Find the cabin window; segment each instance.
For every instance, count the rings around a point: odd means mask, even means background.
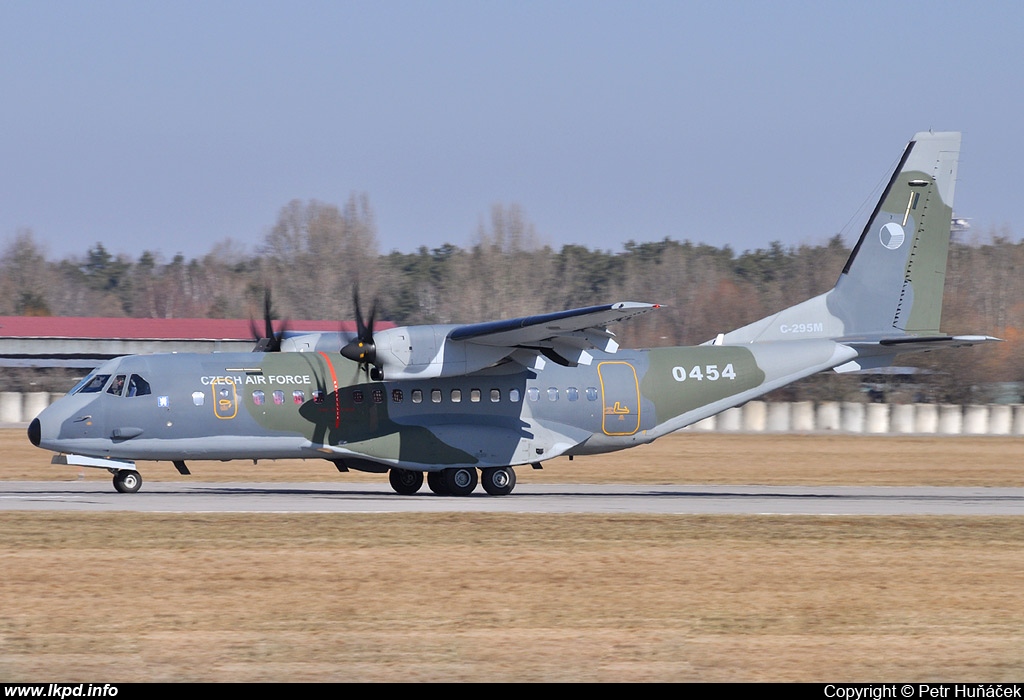
[[[293,403],[297,405],[301,405],[305,400],[305,392],[302,390],[295,390],[292,395],[293,399]]]
[[[362,390],[354,390],[352,393],[352,398],[354,403],[359,404],[363,403],[364,399],[364,394]]]
[[[527,397],[531,402],[535,402],[539,400],[540,394],[538,387],[529,387],[527,390]]]
[[[520,400],[520,391],[514,388],[509,391],[509,400],[514,403],[518,403]]]
[[[461,389],[452,389],[450,396],[452,403],[460,403],[462,399],[462,394]]]
[[[275,405],[284,405],[284,391],[280,390],[275,390],[272,395],[273,397],[273,401]]]
[[[373,403],[378,404],[383,403],[384,399],[384,393],[382,389],[374,389],[372,392]]]
[[[499,402],[501,399],[501,390],[493,387],[490,391],[490,398],[491,402]]]
[[[393,403],[399,403],[403,402],[404,398],[403,391],[400,389],[393,389],[391,393]]]
[[[414,389],[411,393],[412,402],[418,404],[422,402],[423,398],[423,394],[422,390],[418,389]]]
[[[586,395],[588,401],[596,401],[598,398],[598,389],[595,387],[587,387],[585,391]]]
[[[192,400],[195,406],[203,406],[205,402],[205,392],[196,391],[192,393]]]
[[[470,401],[475,403],[480,402],[481,398],[481,389],[475,388],[470,390]]]
[[[324,401],[324,391],[320,390],[313,390],[311,397],[314,404],[322,404]]]
[[[126,375],[117,375],[107,389],[107,393],[118,396],[122,394],[124,387]]]
[[[566,391],[567,399],[570,401],[577,401],[579,398],[579,392],[578,388],[574,387],[568,387]]]
[[[258,406],[264,405],[265,401],[265,393],[261,390],[255,390],[252,394],[253,403]]]
[[[547,396],[549,401],[557,401],[559,397],[559,391],[556,387],[551,387],[547,389]]]
[[[431,392],[431,401],[436,404],[442,402],[442,393],[440,389],[432,389]]]
[[[128,382],[127,396],[130,397],[147,395],[151,394],[150,384],[143,378],[140,375],[132,374]]]

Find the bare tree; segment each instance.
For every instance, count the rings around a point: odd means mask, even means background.
[[[0,261],[0,304],[5,313],[30,316],[51,315],[52,306],[49,264],[47,263],[43,249],[36,243],[33,233],[30,229],[21,229],[16,234],[14,239],[6,248]]]
[[[452,266],[453,275],[450,298],[453,305],[448,315],[454,321],[478,321],[535,314],[548,310],[545,303],[549,286],[552,282],[553,256],[549,248],[541,247],[535,228],[526,218],[521,206],[495,204],[491,209],[489,228],[482,221],[477,230],[473,247],[469,252],[457,257]]]
[[[334,318],[352,315],[352,289],[357,283],[364,299],[369,300],[377,294],[378,255],[375,223],[368,199],[365,195],[351,195],[343,209],[316,201],[303,202],[295,199],[283,208],[276,224],[267,235],[261,252],[265,260],[265,282],[273,289],[275,304],[283,315],[310,318]]]

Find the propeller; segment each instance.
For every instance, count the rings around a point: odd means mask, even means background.
[[[345,345],[341,350],[341,354],[348,359],[360,363],[366,372],[370,375],[370,366],[374,365],[375,374],[379,374],[379,370],[376,366],[376,348],[373,331],[377,304],[376,298],[371,307],[368,319],[364,320],[360,306],[358,284],[353,289],[353,296],[355,317],[357,328],[357,337]]]
[[[275,332],[272,321],[271,306],[271,291],[267,288],[264,295],[264,330],[262,336],[255,321],[250,317],[250,328],[257,343],[252,352],[280,352],[283,338],[288,322],[283,323],[280,331]]]

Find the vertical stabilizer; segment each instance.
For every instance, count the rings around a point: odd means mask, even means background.
[[[961,137],[957,132],[923,132],[915,136],[864,230],[834,290],[829,296],[829,308],[847,322],[846,334],[905,333],[916,335],[939,333],[952,213],[953,199]]]
[[[722,342],[729,344],[812,338],[874,339],[938,334],[950,233],[953,201],[961,137],[958,132],[921,132],[908,144],[899,163],[875,207],[833,290],[724,335]]]

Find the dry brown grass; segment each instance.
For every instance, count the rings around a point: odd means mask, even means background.
[[[1024,675],[1024,518],[967,517],[827,517],[437,514],[160,515],[0,512],[0,679],[8,681],[304,681],[487,680],[552,681],[1011,681]],[[624,453],[555,463],[541,472],[522,472],[522,482],[624,480],[672,483],[901,483],[1021,485],[1022,440],[719,436],[692,434]],[[229,466],[196,463],[197,478],[355,480],[320,464]],[[44,452],[11,443],[1,434],[0,478],[75,478],[76,469],[50,466]],[[168,464],[143,469],[147,478],[180,478]]]
[[[616,453],[544,462],[544,469],[517,468],[520,483],[708,483],[846,485],[1024,486],[1024,439],[1017,437],[959,437],[937,438],[892,436],[715,434],[694,432],[673,434],[651,444]],[[325,460],[281,460],[259,462],[188,462],[193,475],[182,478],[169,462],[139,463],[140,471],[146,481],[276,481],[385,482],[386,476],[353,472],[340,474]],[[50,453],[31,446],[22,429],[0,429],[0,479],[47,480],[72,480],[78,478],[110,481],[110,475],[104,470],[49,465]]]

